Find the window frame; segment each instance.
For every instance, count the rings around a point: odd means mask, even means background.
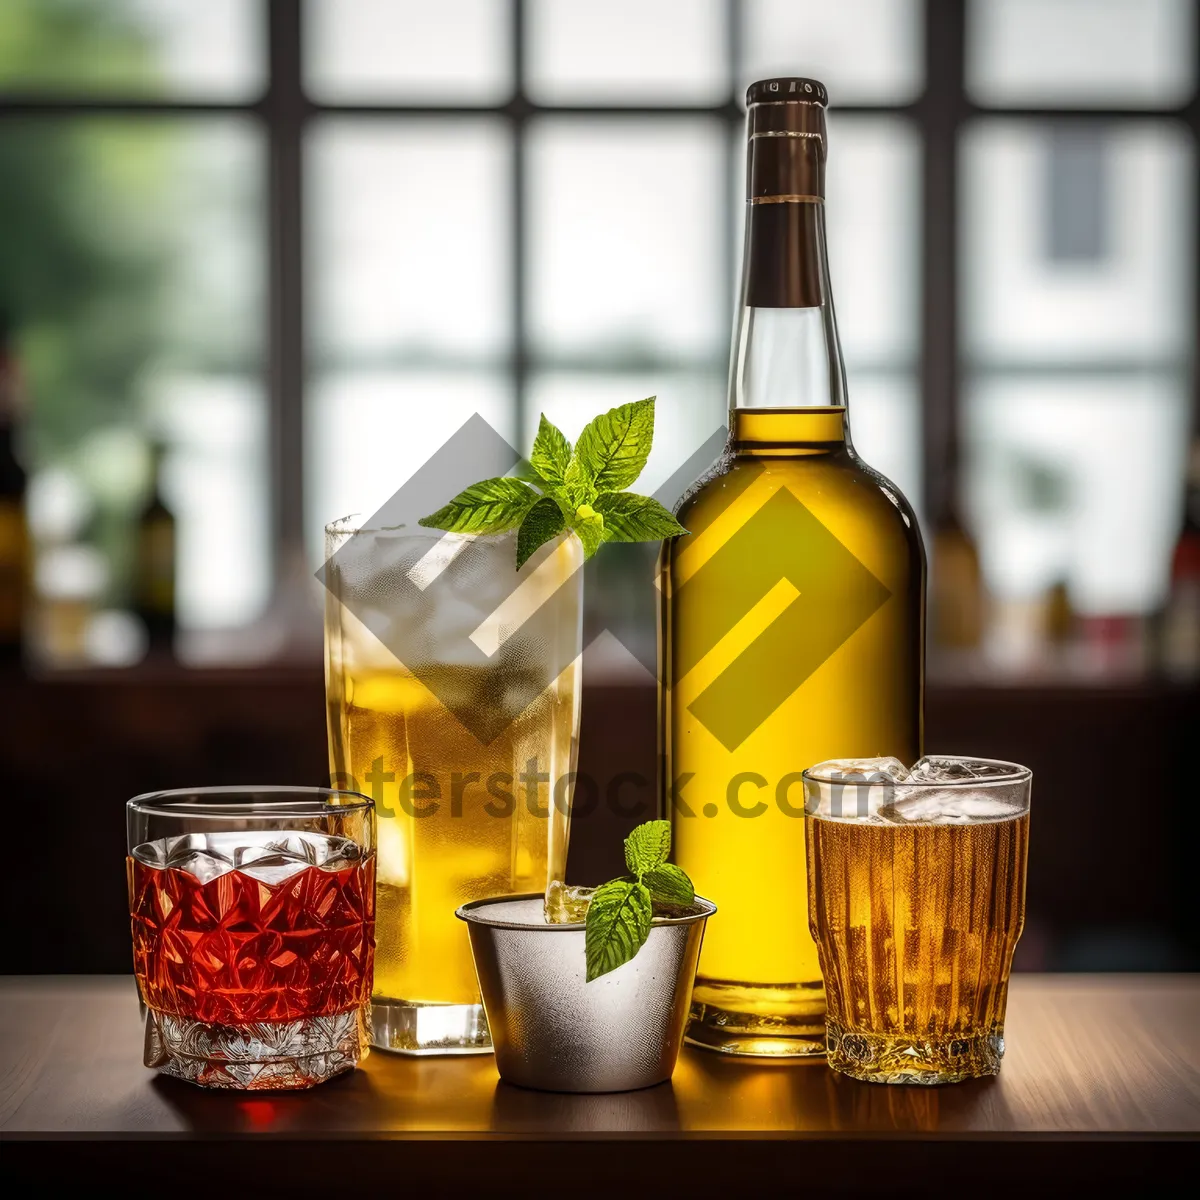
[[[538,118],[705,119],[723,124],[726,178],[736,170],[736,137],[745,119],[739,89],[743,0],[722,0],[730,95],[712,104],[535,104],[525,91],[526,0],[509,0],[512,95],[491,105],[357,104],[319,102],[307,95],[304,84],[305,0],[260,0],[258,17],[265,31],[266,73],[263,94],[243,102],[0,93],[0,119],[37,116],[245,116],[257,122],[266,146],[266,390],[268,398],[273,601],[288,584],[286,572],[304,551],[305,388],[311,365],[306,337],[304,152],[310,124],[326,117],[457,119],[479,115],[503,120],[511,136],[510,214],[511,280],[510,291],[511,351],[507,364],[518,428],[523,428],[530,378],[535,365],[529,333],[528,227],[526,204],[528,129]],[[1185,127],[1190,137],[1195,195],[1200,198],[1200,86],[1183,105],[1171,107],[1013,107],[982,104],[971,97],[966,86],[968,0],[925,0],[922,14],[923,90],[906,104],[834,104],[834,110],[851,116],[900,118],[909,124],[919,142],[920,166],[918,387],[920,396],[923,511],[935,522],[959,491],[962,381],[966,365],[960,332],[960,237],[959,154],[964,132],[980,119],[1099,124],[1172,120]],[[1200,204],[1195,204],[1190,298],[1193,314],[1200,310]],[[1200,435],[1200,378],[1194,345],[1188,355],[1192,434]],[[732,319],[732,284],[738,255],[730,237],[719,251],[726,279],[725,316]],[[1200,81],[1200,6],[1193,0],[1191,60]],[[733,228],[738,216],[732,188],[724,188],[725,229]]]

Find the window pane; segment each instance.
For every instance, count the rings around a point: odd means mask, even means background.
[[[1167,106],[1183,102],[1193,93],[1192,48],[1193,0],[973,0],[969,9],[967,71],[969,89],[982,101],[998,104],[1056,104],[1084,106],[1155,105]]]
[[[856,102],[892,103],[910,100],[921,88],[924,72],[920,49],[922,5],[912,0],[779,0],[744,0],[744,46],[742,83],[774,75],[815,77],[827,86],[833,104]]]
[[[305,428],[306,528],[313,562],[323,562],[323,527],[331,521],[354,513],[368,518],[476,411],[517,449],[511,388],[504,377],[493,373],[426,370],[361,370],[334,371],[318,377],[309,392]]]
[[[1096,130],[1027,123],[988,122],[968,135],[964,153],[965,217],[964,297],[968,348],[976,355],[994,359],[1016,356],[1047,360],[1088,359],[1098,361],[1163,358],[1183,353],[1189,343],[1191,326],[1192,153],[1182,132],[1165,123],[1115,125]]]
[[[1001,599],[1036,598],[1059,581],[1067,584],[1073,610],[1092,615],[1151,613],[1165,596],[1168,564],[1178,527],[1188,420],[1187,383],[1182,376],[1162,374],[1120,378],[1111,375],[1015,379],[976,377],[967,391],[966,431],[969,456],[968,494],[989,590]]]
[[[312,200],[311,262],[312,342],[319,360],[417,362],[440,356],[467,360],[499,355],[507,349],[509,334],[509,143],[503,127],[495,121],[330,121],[320,123],[309,146],[308,175]]]
[[[848,385],[851,436],[855,449],[864,461],[894,483],[920,516],[922,501],[920,407],[915,379],[910,375],[896,376],[859,373],[850,367]]]
[[[59,0],[0,0],[0,91],[40,91],[198,97],[233,100],[251,98],[264,84],[264,43],[261,11],[257,0]]]
[[[650,457],[636,485],[637,492],[651,494],[684,466],[692,455],[714,432],[727,426],[725,372],[711,371],[679,372],[663,370],[620,372],[547,371],[533,374],[525,414],[524,446],[531,445],[542,412],[574,442],[586,423],[593,417],[616,406],[656,395],[654,443]]]
[[[548,103],[603,101],[622,103],[641,101],[703,102],[724,99],[729,87],[726,65],[723,0],[604,0],[531,0],[527,7],[528,90],[536,100]]]
[[[267,599],[270,569],[263,362],[263,149],[257,128],[234,119],[103,119],[9,121],[0,126],[0,307],[12,313],[30,398],[28,459],[35,476],[33,494],[52,501],[31,506],[40,555],[58,547],[83,547],[101,566],[88,600],[100,607],[128,604],[133,552],[133,522],[148,493],[148,441],[164,441],[163,492],[177,522],[177,609],[184,629],[237,625],[253,619]],[[53,560],[39,578],[53,585]]]
[[[307,0],[305,7],[306,79],[313,96],[332,103],[413,100],[442,104],[489,104],[505,99],[512,87],[509,44],[510,6],[503,0],[394,0]]]
[[[918,146],[910,126],[900,121],[863,121],[834,114],[829,123],[830,152],[827,166],[826,211],[831,276],[843,348],[849,363],[866,365],[910,360],[915,353],[919,304],[917,291],[918,207]]]
[[[531,329],[537,351],[545,355],[604,354],[628,363],[668,355],[725,357],[728,336],[721,300],[729,286],[722,267],[722,174],[719,127],[706,122],[646,122],[554,119],[537,123],[531,131],[528,207],[531,236]]]
[[[260,379],[219,374],[163,380],[163,402],[168,409],[174,454],[168,461],[167,485],[178,523],[178,606],[181,626],[186,629],[234,628],[251,622],[263,609],[270,593],[272,556],[269,527],[268,418]]]

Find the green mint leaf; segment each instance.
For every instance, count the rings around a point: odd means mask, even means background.
[[[565,472],[562,490],[569,509],[573,510],[578,506],[588,503],[596,497],[597,491],[578,456],[573,456]]]
[[[586,980],[590,982],[624,964],[635,956],[649,934],[652,916],[652,904],[650,892],[641,882],[619,879],[602,885],[592,894],[586,917],[585,932]]]
[[[598,496],[593,503],[593,508],[603,516],[606,540],[618,542],[633,542],[657,540],[688,532],[671,513],[655,499],[631,493],[610,492]]]
[[[550,490],[550,486],[544,478],[526,461],[521,461],[513,473],[513,477],[536,487],[545,492]]]
[[[576,510],[570,526],[579,538],[583,546],[585,561],[593,557],[605,539],[604,520],[587,505],[582,505]]]
[[[521,568],[542,545],[568,528],[579,538],[586,560],[592,558],[605,541],[628,542],[657,540],[686,532],[674,517],[652,498],[620,493],[638,477],[651,451],[656,399],[652,397],[612,409],[590,421],[574,447],[558,428],[542,414],[529,460],[520,462],[514,475],[473,484],[436,512],[419,520],[421,526],[467,534],[496,534],[518,527],[517,568]]]
[[[637,826],[624,841],[625,862],[631,873],[640,877],[665,863],[670,853],[671,839],[671,823],[666,820],[653,820]]]
[[[554,488],[561,488],[565,481],[565,474],[571,458],[571,444],[565,436],[543,413],[541,417],[530,457],[530,464],[543,480]]]
[[[593,419],[582,432],[576,445],[574,456],[598,492],[617,491],[631,485],[641,473],[651,449],[653,437],[655,397],[620,406]]]
[[[657,903],[687,906],[694,904],[695,896],[693,884],[682,869],[672,863],[664,863],[643,875],[642,880],[651,892],[652,900]]]
[[[521,568],[535,551],[563,531],[565,527],[565,519],[560,507],[554,499],[547,497],[542,497],[527,512],[519,528],[517,538],[517,570]]]
[[[521,481],[510,478],[494,478],[470,485],[439,510],[419,520],[418,524],[424,527],[462,533],[489,534],[502,532],[520,524],[529,510],[540,498],[537,492]]]

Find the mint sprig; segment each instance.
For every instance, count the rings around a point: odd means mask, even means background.
[[[421,520],[418,524],[464,533],[498,533],[521,525],[531,509],[538,502],[538,495],[522,482],[509,478],[493,478],[470,485],[436,513]]]
[[[591,420],[574,446],[543,413],[528,462],[522,465],[515,477],[494,478],[471,485],[436,512],[419,520],[421,526],[458,533],[495,534],[517,527],[517,569],[542,546],[565,531],[572,531],[581,541],[586,559],[590,559],[605,542],[653,541],[687,532],[671,513],[653,498],[624,491],[637,480],[648,458],[653,440],[655,397],[620,406]]]
[[[591,896],[586,921],[585,943],[587,982],[591,981],[615,969],[634,957],[649,935],[652,918],[652,901],[649,889],[641,881],[618,879],[600,886]]]
[[[631,874],[603,884],[592,893],[586,915],[585,934],[586,978],[590,982],[631,960],[648,938],[655,906],[689,906],[695,902],[694,889],[688,876],[678,867],[667,862],[671,843],[671,827],[668,821],[659,820],[644,823],[633,830],[624,842],[625,860]]]

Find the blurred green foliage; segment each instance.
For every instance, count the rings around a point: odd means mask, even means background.
[[[95,486],[96,448],[108,433],[144,425],[143,383],[147,367],[161,354],[166,338],[163,301],[170,256],[169,240],[144,216],[166,172],[164,133],[148,121],[43,114],[0,119],[0,311],[13,330],[29,402],[22,452],[30,468],[63,464],[91,499],[86,538],[103,551],[109,565],[111,600],[122,597],[130,568],[130,521],[139,483],[115,496]],[[111,83],[135,92],[154,85],[154,50],[129,7],[120,0],[0,0],[0,90],[33,93],[50,87],[67,93]]]
[[[0,0],[0,82],[8,89],[15,85],[21,90],[87,91],[118,90],[125,93],[152,90],[158,81],[152,49],[135,13],[125,0]]]
[[[163,343],[162,297],[169,259],[167,242],[142,224],[131,229],[131,213],[142,208],[164,167],[159,139],[108,118],[37,115],[0,120],[0,307],[15,330],[31,404],[26,454],[38,465],[69,456],[91,432],[119,423],[136,423],[140,409],[139,376]],[[0,90],[25,89],[30,82],[81,83],[96,78],[154,81],[152,49],[124,4],[109,0],[0,0]]]

